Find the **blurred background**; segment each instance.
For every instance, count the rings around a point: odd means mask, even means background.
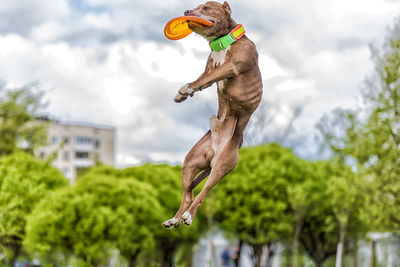
[[[0,2],[0,182],[0,266],[292,266],[400,266],[400,19],[400,2],[392,0],[256,1],[229,1],[234,19],[245,26],[248,37],[256,43],[264,87],[263,101],[249,123],[237,168],[210,193],[192,226],[165,231],[160,223],[173,216],[181,200],[180,170],[185,154],[208,129],[209,117],[217,111],[216,85],[178,105],[172,100],[180,87],[196,79],[203,71],[209,51],[207,40],[193,34],[179,41],[170,41],[163,36],[165,23],[204,2],[199,1],[85,0],[60,0],[46,1],[19,0]]]

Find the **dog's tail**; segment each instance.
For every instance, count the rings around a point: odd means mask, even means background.
[[[211,173],[211,169],[205,169],[207,170],[203,170],[193,181],[191,185],[190,190],[192,190],[199,184]]]

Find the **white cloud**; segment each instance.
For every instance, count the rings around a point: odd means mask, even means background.
[[[96,14],[92,13],[89,13],[84,16],[83,20],[86,24],[91,26],[94,28],[104,30],[112,30],[114,25],[112,19],[109,14],[105,13]]]
[[[66,19],[70,14],[70,10],[68,0],[37,1],[33,0],[18,0],[14,1],[0,1],[0,15],[1,19],[0,24],[0,33],[4,33],[15,32],[21,34],[28,34],[32,28],[46,21],[53,21]]]
[[[62,16],[67,16],[69,13],[69,8],[68,1],[66,0],[39,1],[32,0],[17,0],[13,1],[0,1],[0,11],[5,13],[9,13],[16,12],[29,9],[33,12],[38,13],[37,15],[45,16],[46,19],[50,18],[54,18]]]
[[[191,35],[185,39],[173,43],[171,40],[168,44],[161,45],[154,42],[145,42],[138,46],[135,52],[139,64],[146,73],[154,77],[159,77],[169,82],[177,82],[182,84],[193,81],[195,79],[204,71],[206,58],[199,59],[195,57],[194,51],[207,52],[209,51],[208,44],[206,40],[198,36]]]
[[[34,28],[33,29],[31,33],[31,37],[35,40],[42,42],[48,42],[55,41],[59,39],[63,36],[65,35],[65,27],[59,23],[57,22],[48,22],[40,25]]]
[[[283,92],[295,90],[307,91],[310,94],[315,94],[314,83],[312,80],[296,80],[292,79],[283,82],[277,85],[274,89],[279,92]],[[294,92],[297,93],[299,92]]]
[[[89,5],[97,6],[102,5],[104,5],[115,8],[123,8],[127,6],[135,6],[137,7],[145,5],[146,6],[151,6],[155,8],[164,9],[173,6],[177,7],[176,6],[182,5],[186,2],[182,0],[159,1],[137,0],[133,1],[127,0],[85,0],[85,2]],[[202,1],[196,1],[200,3]]]
[[[7,56],[14,53],[23,52],[28,50],[30,46],[30,44],[25,40],[21,37],[15,34],[9,34],[5,36],[0,36],[0,55],[3,56]]]
[[[288,76],[290,75],[289,71],[284,69],[283,67],[279,65],[279,63],[270,56],[264,53],[260,53],[262,54],[259,54],[259,67],[261,71],[263,79],[270,79],[275,77],[284,76]]]
[[[344,0],[340,1],[331,1],[329,8],[330,11],[334,16],[339,17],[348,15],[349,13],[356,14],[379,15],[385,15],[392,12],[396,9],[396,5],[391,3],[379,0],[355,0],[349,1]]]

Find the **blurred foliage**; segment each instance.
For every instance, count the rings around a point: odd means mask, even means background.
[[[183,225],[177,229],[166,230],[161,225],[162,221],[172,217],[179,207],[182,196],[181,175],[181,166],[172,166],[164,164],[152,164],[148,163],[140,166],[123,169],[115,169],[111,167],[100,167],[92,169],[87,175],[95,176],[98,175],[113,175],[122,179],[127,177],[150,184],[154,189],[157,199],[161,206],[160,217],[153,232],[156,244],[156,248],[151,255],[158,260],[158,263],[162,262],[163,266],[171,266],[173,263],[173,257],[175,253],[180,246],[186,246],[193,247],[201,236],[208,228],[205,217],[205,210],[200,208],[193,223],[190,227]],[[188,258],[191,258],[191,254],[187,253]],[[200,185],[195,193],[199,192]]]
[[[320,161],[313,163],[309,178],[306,184],[305,198],[309,200],[300,236],[301,243],[306,251],[318,266],[322,266],[323,262],[338,252],[336,251],[338,242],[346,243],[345,237],[362,237],[368,230],[368,223],[365,219],[364,215],[367,208],[365,204],[365,194],[359,190],[357,178],[348,166],[334,160],[328,161]]]
[[[239,163],[236,169],[219,184],[213,197],[214,215],[223,230],[252,246],[255,266],[259,266],[263,247],[279,242],[285,244],[292,239],[293,261],[298,261],[299,248],[301,243],[304,250],[319,267],[327,259],[336,253],[336,247],[340,237],[357,236],[365,232],[367,227],[363,221],[364,201],[362,192],[357,188],[355,176],[351,169],[335,161],[325,162],[311,162],[298,158],[288,149],[275,144],[257,146],[241,149]]]
[[[45,261],[51,262],[52,259],[48,259],[48,255],[62,255],[75,257],[78,261],[80,266],[98,266],[107,262],[114,250],[118,250],[131,266],[133,267],[140,252],[154,247],[153,233],[159,226],[159,222],[162,218],[160,213],[161,208],[158,202],[153,188],[148,184],[130,179],[118,179],[111,175],[88,175],[79,180],[75,186],[58,192],[51,197],[43,200],[30,215],[27,230],[26,246],[32,250],[38,252]]]
[[[372,48],[372,53],[375,71],[367,80],[362,88],[364,106],[356,110],[337,110],[330,115],[325,115],[320,121],[318,125],[323,141],[339,159],[356,167],[360,180],[364,180],[364,184],[361,188],[368,194],[370,222],[374,225],[375,231],[389,231],[398,230],[400,226],[400,103],[400,20],[398,19],[388,33],[382,49]]]
[[[6,255],[7,260],[12,264],[21,252],[22,246],[22,242],[25,237],[25,228],[27,217],[36,204],[42,199],[49,194],[50,191],[67,185],[68,182],[57,169],[53,168],[48,162],[42,162],[30,155],[23,153],[17,153],[7,156],[0,157],[0,250],[3,249]]]
[[[39,84],[33,83],[20,88],[8,90],[0,85],[0,156],[2,155],[9,154],[18,149],[26,150],[24,151],[32,153],[34,149],[43,144],[46,140],[46,124],[42,123],[34,123],[34,119],[39,116],[45,105],[42,101],[44,92],[39,90]]]
[[[358,236],[368,230],[363,218],[364,201],[353,172],[339,162],[311,162],[298,158],[288,149],[274,144],[243,148],[240,153],[240,162],[236,169],[217,186],[200,210],[193,224],[189,227],[183,225],[177,229],[167,230],[160,225],[162,221],[173,216],[181,201],[180,166],[159,165],[147,163],[142,166],[120,169],[98,165],[81,177],[73,187],[62,187],[67,181],[47,163],[40,162],[25,154],[16,153],[11,156],[1,158],[0,185],[0,224],[4,237],[10,237],[13,232],[21,231],[15,235],[20,252],[22,240],[27,252],[47,266],[101,266],[117,255],[121,256],[129,266],[171,266],[178,261],[185,265],[191,263],[194,246],[209,227],[211,217],[227,233],[252,246],[255,263],[259,264],[263,247],[278,243],[287,244],[293,240],[297,241],[298,255],[306,252],[318,266],[335,253],[340,236],[340,229],[345,229],[345,237]],[[15,205],[22,209],[12,221],[7,221],[13,217],[7,213],[16,212]],[[14,244],[9,241],[1,246],[11,252]],[[20,193],[10,202],[10,194],[16,190]],[[45,196],[45,192],[58,187],[63,188]],[[33,200],[29,192],[41,192]],[[15,229],[15,220],[22,223]],[[23,173],[30,173],[22,181]]]
[[[298,166],[296,158],[289,149],[285,149],[275,143],[267,146],[263,145],[256,147],[248,147],[241,150],[239,163],[235,170],[230,174],[216,187],[214,196],[215,214],[215,218],[224,230],[233,232],[241,240],[248,244],[252,245],[254,249],[254,258],[255,262],[260,262],[262,250],[259,247],[269,243],[286,240],[292,235],[294,218],[293,214],[289,212],[289,208],[287,189],[289,183],[297,182],[303,177],[297,172]]]

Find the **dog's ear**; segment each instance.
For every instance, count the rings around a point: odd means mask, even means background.
[[[227,13],[227,14],[231,15],[231,9],[228,3],[226,1],[223,3],[223,7],[224,9]]]

